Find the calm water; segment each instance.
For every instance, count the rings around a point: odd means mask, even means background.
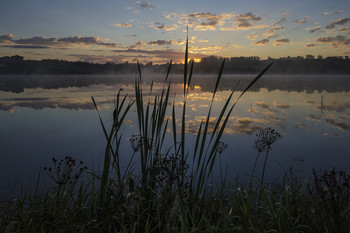
[[[8,195],[16,180],[25,185],[30,182],[34,183],[40,168],[50,164],[51,158],[70,155],[79,160],[83,160],[88,167],[98,169],[103,157],[105,143],[98,117],[91,100],[92,95],[98,103],[105,123],[110,126],[114,97],[121,87],[124,94],[128,93],[131,100],[134,95],[133,90],[135,75],[123,76],[52,76],[0,76],[0,145],[1,149],[0,164],[0,195]],[[259,129],[265,127],[273,127],[283,135],[283,139],[274,145],[267,166],[267,179],[271,181],[280,179],[290,166],[295,166],[307,179],[312,168],[321,169],[341,168],[348,169],[350,165],[349,141],[350,137],[350,76],[274,76],[264,76],[250,92],[246,93],[235,108],[227,126],[222,140],[230,146],[222,158],[223,164],[228,164],[228,176],[232,178],[243,178],[250,174],[256,154],[252,147]],[[195,142],[193,132],[198,128],[200,121],[206,117],[216,79],[215,74],[206,76],[194,76],[188,100],[187,121],[187,142],[189,146]],[[241,79],[236,97],[255,76],[224,76],[215,99],[214,109],[211,121],[214,123],[232,87]],[[125,162],[132,152],[128,139],[138,131],[135,109],[131,110],[125,122],[122,150]],[[177,114],[182,108],[182,76],[171,76],[171,102],[175,100]],[[152,80],[154,80],[153,93],[161,92],[164,76],[155,75],[144,78],[144,88],[148,91]]]

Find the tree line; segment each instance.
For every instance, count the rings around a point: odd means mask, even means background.
[[[274,64],[269,71],[270,74],[337,74],[350,74],[350,60],[348,56],[342,56],[328,57],[324,58],[321,56],[316,57],[312,55],[307,55],[304,57],[300,56],[296,57],[284,57],[276,59],[268,57],[267,59],[261,59],[255,56],[249,57],[236,57],[226,58],[214,56],[203,57],[200,62],[196,62],[194,66],[194,73],[201,74],[217,73],[224,59],[225,63],[224,74],[255,74],[259,72],[273,61]],[[10,57],[8,56],[0,58],[0,74],[128,74],[137,73],[137,64],[127,62],[118,64],[109,62],[104,64],[92,63],[77,61],[55,60],[51,59],[35,60],[26,60],[21,56],[16,55]],[[165,73],[167,71],[169,64],[154,64],[151,62],[144,64],[139,64],[143,72]],[[175,73],[183,73],[183,64],[172,64],[171,72]],[[192,59],[190,62],[194,62]]]

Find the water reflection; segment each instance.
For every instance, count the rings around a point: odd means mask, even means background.
[[[134,75],[120,77],[107,76],[0,76],[0,134],[2,153],[0,164],[0,187],[10,187],[16,178],[35,177],[40,167],[49,162],[51,157],[70,155],[96,168],[103,157],[105,142],[91,98],[95,97],[106,125],[110,125],[113,102],[118,90],[122,88],[124,94],[128,93],[129,99],[134,100]],[[246,93],[235,108],[228,121],[222,140],[230,146],[222,155],[222,162],[229,164],[228,176],[234,177],[238,174],[243,177],[251,172],[255,157],[255,153],[252,147],[258,130],[265,127],[274,127],[283,135],[283,139],[273,148],[270,159],[271,163],[268,168],[265,180],[276,180],[297,158],[303,160],[305,171],[311,171],[312,167],[320,168],[345,167],[350,163],[348,152],[348,143],[350,124],[350,78],[345,76],[268,76],[260,80],[252,91]],[[206,118],[215,82],[215,76],[196,76],[193,80],[187,102],[186,127],[188,146],[196,141],[193,134],[197,132],[200,122]],[[212,132],[224,102],[230,94],[230,90],[235,86],[238,80],[242,81],[235,96],[239,93],[254,76],[224,76],[215,98],[208,131]],[[183,106],[182,97],[183,89],[181,76],[173,76],[169,78],[172,83],[170,96],[175,104],[177,124],[181,125],[180,114]],[[125,121],[123,152],[126,160],[131,151],[128,139],[137,132],[137,120],[134,108]],[[144,77],[145,99],[153,100],[153,95],[160,92],[164,85],[164,76]],[[154,78],[153,92],[149,93],[152,78]]]

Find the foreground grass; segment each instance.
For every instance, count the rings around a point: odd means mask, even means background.
[[[18,199],[3,203],[1,207],[0,232],[349,232],[350,228],[349,203],[350,196],[349,189],[349,177],[343,172],[330,171],[323,174],[322,176],[315,174],[315,179],[306,189],[302,187],[299,181],[290,176],[282,183],[262,187],[262,199],[259,201],[260,188],[248,190],[241,184],[225,186],[207,187],[202,195],[193,200],[193,190],[173,190],[147,199],[139,188],[119,195],[114,184],[110,184],[108,195],[108,202],[101,203],[98,189],[94,189],[94,181],[59,185],[54,189],[41,194],[25,195]]]
[[[219,161],[221,174],[223,174],[220,158],[226,146],[221,140],[227,122],[237,102],[252,85],[257,82],[271,65],[267,67],[248,85],[235,101],[231,100],[235,89],[230,94],[216,119],[213,129],[208,129],[212,106],[225,62],[220,67],[206,119],[202,121],[197,131],[195,145],[186,145],[186,102],[192,77],[193,63],[188,64],[188,41],[185,55],[183,105],[180,119],[176,119],[175,103],[171,104],[169,100],[170,85],[167,81],[171,65],[165,78],[163,91],[152,99],[144,100],[141,71],[139,66],[139,77],[135,82],[135,100],[127,103],[127,97],[118,92],[113,113],[113,125],[106,128],[99,114],[100,123],[106,138],[106,146],[102,171],[98,174],[86,168],[83,164],[70,157],[52,160],[52,167],[44,168],[44,174],[50,178],[55,185],[50,189],[43,191],[39,187],[24,193],[17,199],[0,203],[0,232],[7,232],[350,232],[350,211],[349,207],[350,193],[350,177],[343,171],[332,171],[319,175],[314,171],[314,179],[306,186],[291,173],[286,175],[282,182],[268,185],[264,183],[265,167],[272,145],[282,137],[273,128],[261,129],[254,147],[258,151],[257,160],[260,153],[265,153],[263,172],[259,178],[254,175],[255,163],[249,184],[229,183],[227,177],[221,176],[220,181],[213,184],[208,183],[214,166]],[[120,166],[120,153],[119,149],[122,136],[123,121],[133,105],[136,105],[139,133],[130,139],[132,150],[129,163],[126,167]],[[164,141],[168,135],[172,138],[172,147],[166,149]],[[94,99],[92,100],[98,113],[98,108]],[[181,122],[179,128],[177,122]]]

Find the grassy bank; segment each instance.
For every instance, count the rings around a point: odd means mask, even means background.
[[[252,175],[249,183],[232,183],[225,175],[225,167],[221,163],[221,154],[225,152],[227,145],[221,141],[227,122],[240,98],[258,81],[269,68],[271,63],[247,85],[237,99],[233,99],[234,88],[228,97],[213,127],[209,122],[212,115],[212,107],[225,64],[225,59],[218,70],[211,102],[206,117],[198,127],[194,144],[186,144],[186,105],[193,72],[193,63],[188,63],[188,41],[185,54],[183,101],[181,114],[175,112],[175,103],[171,103],[169,95],[171,86],[167,81],[171,68],[171,62],[164,80],[164,87],[160,94],[151,95],[152,99],[145,99],[143,92],[152,93],[152,84],[150,90],[143,90],[141,69],[138,65],[139,76],[135,83],[135,98],[130,103],[120,90],[116,97],[113,113],[113,124],[107,127],[100,116],[97,103],[92,99],[99,117],[100,123],[106,139],[105,153],[101,172],[96,172],[85,167],[83,163],[68,157],[60,159],[53,158],[51,167],[45,167],[40,175],[49,177],[53,184],[52,188],[43,191],[38,187],[23,193],[21,197],[1,203],[0,232],[350,232],[350,177],[343,171],[332,171],[319,174],[314,170],[314,178],[307,185],[293,174],[293,169],[286,175],[281,183],[265,184],[264,179],[266,166],[271,149],[282,137],[276,130],[270,128],[262,129],[257,135],[255,146],[257,153],[256,161],[263,158],[264,163],[261,174],[255,174],[256,164],[252,164]],[[130,139],[131,146],[128,165],[121,166],[120,142],[123,137],[123,123],[132,107],[136,108],[139,132]],[[221,178],[211,182],[213,168],[219,162]],[[171,148],[165,146],[165,137],[171,137]]]

